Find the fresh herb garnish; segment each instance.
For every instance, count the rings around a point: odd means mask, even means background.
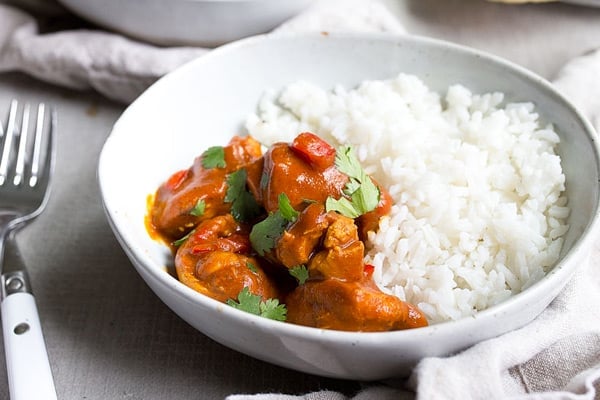
[[[226,179],[226,182],[228,186],[226,194],[224,200],[225,202],[232,203],[237,200],[240,196],[245,190],[246,184],[247,173],[245,169],[240,169],[228,175]]]
[[[286,193],[281,193],[278,197],[278,210],[272,212],[262,221],[254,225],[250,233],[250,239],[252,246],[257,253],[262,256],[274,248],[277,241],[281,236],[288,224],[295,221],[298,215],[298,211],[294,210]]]
[[[272,249],[274,248],[277,241],[284,231],[288,223],[288,221],[282,216],[280,211],[278,210],[271,213],[263,220],[253,226],[249,236],[252,246],[259,255],[263,256]]]
[[[225,168],[226,165],[224,147],[222,146],[213,146],[204,151],[201,156],[202,162],[202,166],[207,169],[218,168]]]
[[[286,321],[287,311],[285,304],[280,304],[278,299],[267,299],[266,301],[262,301],[260,296],[253,294],[246,286],[238,293],[237,301],[230,299],[228,299],[226,303],[234,308],[264,317],[280,321]]]
[[[228,175],[227,180],[228,187],[224,201],[232,204],[231,207],[231,215],[238,221],[245,222],[250,221],[261,214],[261,208],[254,197],[246,188],[247,173],[245,169],[240,169]]]
[[[339,199],[328,197],[325,205],[327,211],[335,211],[347,217],[354,218],[374,210],[378,205],[380,198],[380,190],[362,168],[351,146],[341,146],[336,153],[335,164],[339,171],[345,174],[349,177],[349,181],[345,186],[343,191],[346,196]]]
[[[335,211],[347,217],[352,218],[356,218],[360,216],[360,213],[351,201],[344,197],[337,200],[330,196],[326,200],[325,205],[326,211]]]
[[[260,303],[260,316],[279,321],[285,321],[287,316],[287,309],[285,304],[280,304],[278,299],[270,298],[265,301]]]
[[[309,277],[308,269],[307,269],[305,265],[298,265],[289,269],[289,273],[297,280],[300,285],[304,284]]]
[[[172,243],[173,246],[178,247],[184,243],[191,235],[194,232],[192,231],[191,231],[181,238],[174,241]]]
[[[251,271],[256,274],[258,274],[258,270],[256,266],[252,263],[248,261],[246,263],[247,268]]]
[[[284,193],[280,193],[278,197],[278,204],[279,210],[284,218],[289,222],[293,222],[296,220],[299,213],[293,208],[291,204],[288,196]]]
[[[202,216],[204,213],[206,205],[204,199],[198,199],[195,206],[194,207],[190,212],[191,215],[198,217]]]

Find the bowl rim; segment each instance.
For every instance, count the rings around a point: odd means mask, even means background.
[[[284,34],[262,34],[235,41],[219,47],[208,53],[186,63],[162,77],[131,103],[115,123],[104,145],[99,158],[97,178],[99,182],[104,210],[115,235],[127,253],[135,259],[134,266],[138,269],[137,263],[144,266],[144,270],[176,292],[176,295],[195,303],[200,302],[206,307],[221,312],[234,319],[246,321],[261,329],[280,332],[289,337],[302,337],[308,340],[317,339],[322,342],[345,342],[349,344],[360,342],[367,345],[390,339],[396,342],[414,340],[424,336],[447,335],[457,331],[457,327],[467,326],[481,320],[489,320],[500,314],[506,313],[518,305],[536,302],[536,291],[548,288],[558,288],[557,294],[562,290],[578,267],[577,263],[568,261],[580,255],[581,249],[592,241],[592,233],[600,231],[599,210],[600,204],[596,202],[592,219],[588,222],[580,237],[546,275],[533,285],[503,301],[471,316],[449,321],[432,324],[426,327],[396,331],[370,332],[343,331],[310,327],[277,321],[247,313],[232,307],[226,307],[223,303],[201,294],[186,286],[162,268],[128,246],[126,231],[121,229],[117,217],[105,198],[107,183],[104,174],[108,151],[116,139],[115,133],[120,134],[119,125],[132,106],[150,96],[157,89],[193,69],[225,53],[234,51],[238,48],[278,40],[370,40],[408,43],[458,52],[466,56],[479,58],[489,63],[495,63],[532,82],[553,96],[577,118],[593,148],[597,171],[600,176],[600,147],[595,138],[595,130],[586,117],[546,79],[523,67],[499,56],[460,44],[423,36],[383,33],[286,33]]]

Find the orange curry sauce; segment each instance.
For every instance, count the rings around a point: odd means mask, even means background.
[[[380,217],[389,213],[392,201],[388,192],[371,179],[371,186],[377,190],[376,206],[371,210],[352,217],[326,208],[329,200],[349,199],[346,189],[351,179],[336,166],[337,150],[316,135],[306,132],[298,135],[292,143],[276,143],[263,154],[260,143],[251,137],[235,137],[224,147],[215,146],[197,158],[189,169],[176,172],[148,198],[147,228],[151,236],[171,244],[178,279],[186,285],[201,293],[222,302],[235,300],[243,289],[264,300],[276,299],[287,308],[287,322],[320,328],[350,331],[389,331],[427,326],[426,317],[415,307],[378,289],[372,278],[373,267],[364,263],[366,232],[377,229]],[[290,273],[299,269],[304,272],[302,280]]]

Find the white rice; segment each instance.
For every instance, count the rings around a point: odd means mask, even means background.
[[[370,235],[366,262],[375,265],[374,278],[381,289],[420,307],[431,323],[459,319],[485,309],[528,287],[544,276],[557,260],[567,228],[566,219],[569,213],[565,190],[565,179],[556,150],[560,140],[551,125],[542,125],[532,103],[503,104],[503,93],[472,94],[465,86],[456,85],[449,87],[444,97],[430,89],[416,76],[401,74],[394,79],[383,81],[366,81],[353,90],[340,87],[328,91],[306,82],[293,83],[279,93],[268,93],[260,103],[258,113],[249,117],[246,124],[249,133],[268,146],[277,141],[290,141],[301,131],[313,131],[333,144],[352,144],[364,167],[376,180],[390,191],[395,202],[391,215],[381,219],[379,232]]]

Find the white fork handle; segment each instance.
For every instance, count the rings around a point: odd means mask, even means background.
[[[57,397],[53,379],[34,296],[28,293],[13,293],[3,300],[0,307],[2,322],[10,396],[11,400],[55,400]]]

